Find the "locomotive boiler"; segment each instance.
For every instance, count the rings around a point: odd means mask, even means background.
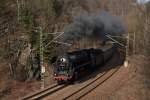
[[[103,48],[96,49],[90,48],[92,49],[86,49],[77,51],[69,52],[68,52],[61,56],[57,58],[57,59],[54,65],[54,79],[58,82],[56,83],[61,84],[65,82],[68,83],[72,83],[77,79],[79,74],[82,73],[83,70],[92,70],[97,68],[98,67],[99,67],[110,59],[113,54],[115,50],[115,48],[114,44],[110,45],[101,47]]]

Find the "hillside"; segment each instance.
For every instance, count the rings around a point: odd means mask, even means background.
[[[74,44],[68,50],[75,50],[89,48],[97,48],[105,39],[105,34],[107,33],[113,36],[124,36],[129,35],[129,56],[137,56],[141,55],[148,59],[150,55],[150,3],[142,4],[137,3],[136,0],[71,0],[1,0],[0,3],[0,61],[0,98],[7,100],[7,96],[9,98],[14,97],[15,99],[19,97],[23,96],[40,88],[41,70],[39,65],[41,55],[40,34],[43,34],[43,47],[49,43],[52,43],[45,48],[44,49],[44,64],[51,66],[49,60],[53,57],[63,53],[68,47],[61,44],[63,42],[70,44]],[[59,42],[50,42],[58,35],[49,34],[48,36],[47,33],[53,33],[56,32],[66,32],[59,38],[55,40]],[[118,41],[126,45],[126,39],[117,39]],[[53,79],[50,77],[50,84],[53,84]],[[52,67],[50,67],[50,74],[52,74]],[[145,70],[141,73],[150,73]],[[135,59],[135,63],[141,59]],[[148,61],[147,59],[146,62],[142,61],[141,63],[147,63]],[[123,87],[120,91],[124,91]],[[119,97],[119,94],[114,96]],[[18,89],[20,93],[17,94]]]

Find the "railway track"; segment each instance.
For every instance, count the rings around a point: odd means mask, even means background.
[[[106,81],[112,77],[120,68],[114,68],[116,69],[112,69],[108,71],[100,73],[94,78],[92,79],[90,79],[85,82],[73,85],[69,85],[68,87],[61,89],[63,90],[57,91],[53,94],[52,95],[48,95],[42,98],[42,100],[55,100],[53,99],[58,100],[77,100],[81,99],[85,96],[87,95],[96,88],[101,85]]]
[[[63,98],[63,100],[78,100],[87,95],[96,88],[102,84],[106,81],[112,77],[110,76],[112,76],[121,68],[116,68],[118,69],[113,69],[109,71],[105,72],[93,80],[94,81],[89,82],[89,83],[78,90],[72,93],[66,97]]]
[[[38,91],[34,93],[28,95],[22,98],[22,100],[38,100],[45,97],[45,96],[55,93],[55,92],[60,90],[66,87],[68,85],[60,85],[54,84],[48,87],[43,90]]]
[[[84,84],[80,86],[79,84],[79,87],[73,86],[75,85],[70,86],[70,88],[68,89],[72,90],[70,89],[75,89],[75,90],[66,96],[62,96],[62,97],[58,95],[58,100],[78,100],[87,95],[96,88],[102,84],[114,75],[120,68],[115,68],[117,69],[114,69],[104,72],[103,73],[99,75],[95,78],[89,81],[85,84]],[[67,87],[67,85],[60,85],[54,84],[50,86],[44,89],[45,90],[38,91],[23,98],[21,99],[24,100],[39,100],[44,99],[49,100],[49,99],[45,99],[48,97],[48,98],[50,97],[50,100],[52,100],[51,99],[51,95],[55,94],[57,91],[57,93],[61,90],[63,90],[65,93],[65,87]]]

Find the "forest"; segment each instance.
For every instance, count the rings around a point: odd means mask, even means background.
[[[41,41],[40,34],[43,34],[42,39],[42,45],[46,46],[43,52],[43,57],[44,62],[49,64],[49,59],[62,53],[62,47],[63,47],[60,43],[52,42],[51,41],[55,40],[56,35],[46,33],[68,32],[65,37],[66,41],[60,36],[57,40],[65,41],[65,43],[69,43],[74,44],[71,49],[78,48],[87,48],[96,47],[98,39],[92,39],[90,34],[92,34],[90,30],[96,24],[89,24],[95,19],[87,16],[94,16],[98,15],[102,12],[106,13],[106,17],[104,24],[109,24],[109,20],[112,22],[112,26],[114,25],[114,29],[106,31],[113,35],[117,35],[115,28],[119,34],[126,34],[123,38],[117,40],[120,42],[127,45],[127,44],[121,41],[127,41],[129,38],[128,51],[130,56],[140,56],[148,58],[150,54],[150,2],[144,3],[139,3],[135,0],[1,0],[0,3],[0,61],[0,88],[0,98],[4,98],[7,99],[7,95],[18,94],[12,90],[17,91],[17,88],[23,88],[20,95],[23,95],[35,89],[39,88],[40,80],[40,75],[41,71],[39,67],[39,58],[41,55]],[[70,25],[75,25],[81,24],[87,24],[89,25],[87,30],[82,34],[69,35],[69,32],[72,32],[72,28],[78,31],[78,28]],[[119,18],[115,21],[122,24],[119,26],[113,23],[114,21],[113,17]],[[23,93],[25,89],[29,89]],[[30,91],[29,87],[33,88]],[[71,42],[68,41],[70,37]],[[107,17],[109,14],[111,17]],[[78,20],[75,23],[74,20]],[[113,22],[110,20],[112,18]],[[50,42],[50,45],[47,44]],[[16,86],[19,85],[19,87]]]

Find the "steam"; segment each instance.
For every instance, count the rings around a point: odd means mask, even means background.
[[[106,40],[106,34],[109,34],[115,36],[115,35],[119,36],[124,34],[125,32],[125,28],[122,19],[120,17],[111,15],[107,12],[105,11],[101,11],[100,14],[96,14],[92,13],[84,12],[76,17],[74,17],[74,19],[72,23],[66,27],[65,26],[64,33],[65,31],[64,37],[64,41],[77,40],[78,40],[84,37],[91,39],[95,39]]]

